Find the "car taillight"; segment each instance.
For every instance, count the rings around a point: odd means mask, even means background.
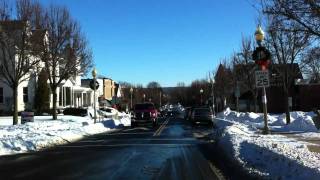
[[[157,113],[155,112],[150,112],[150,113],[152,117],[156,117],[157,115]]]

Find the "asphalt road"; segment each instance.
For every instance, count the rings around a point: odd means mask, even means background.
[[[147,127],[126,128],[116,132],[97,135],[88,137],[78,142],[60,146],[43,151],[10,156],[5,156],[0,158],[0,179],[167,179],[223,179],[224,175],[214,164],[213,157],[220,156],[207,149],[213,143],[209,136],[213,129],[205,126],[193,127],[183,120],[178,118],[168,118],[160,120],[160,124],[157,128]]]

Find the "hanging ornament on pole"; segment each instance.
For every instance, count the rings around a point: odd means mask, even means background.
[[[270,54],[269,50],[262,46],[258,46],[260,47],[257,47],[254,51],[252,55],[252,59],[254,60],[256,64],[260,66],[262,70],[266,70],[268,67],[271,61],[271,52]]]

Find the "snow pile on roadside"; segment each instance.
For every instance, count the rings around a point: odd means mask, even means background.
[[[60,144],[63,144],[81,139],[85,136],[95,134],[106,132],[122,126],[130,126],[131,121],[130,116],[122,114],[124,117],[118,120],[110,119],[105,119],[95,124],[94,125],[93,120],[87,117],[63,116],[58,116],[58,120],[49,120],[53,118],[50,116],[35,116],[35,122],[32,122],[13,126],[11,125],[0,126],[0,155],[6,155],[25,152],[30,151],[34,151],[49,147]],[[4,122],[12,122],[12,118],[6,118],[8,119],[1,118],[0,120]]]
[[[306,143],[301,142],[281,135],[262,135],[258,133],[259,122],[260,116],[258,116],[254,113],[236,113],[228,109],[218,115],[216,135],[218,145],[225,151],[227,155],[237,163],[245,168],[248,172],[257,174],[272,179],[320,179],[320,154],[311,152],[308,149]],[[311,116],[306,113],[299,113],[301,112],[292,114],[297,124],[290,126],[286,126],[285,123],[282,127],[290,130],[300,128],[297,130],[308,129],[308,124],[301,120],[304,117]],[[278,120],[283,117],[277,117],[271,115],[274,121],[278,126],[279,124]],[[309,133],[313,135],[316,133]]]
[[[291,123],[288,125],[286,125],[286,119],[285,114],[268,114],[268,124],[271,130],[278,131],[287,131],[285,132],[292,131],[313,132],[317,132],[318,130],[316,128],[312,119],[315,115],[313,112],[304,112],[299,111],[295,112],[291,112],[290,114],[291,118]],[[245,112],[247,113],[231,111],[228,107],[224,112],[218,114],[219,119],[220,118],[224,118],[232,121],[237,122],[248,125],[249,126],[253,126],[258,128],[262,128],[264,126],[263,115],[262,113]]]

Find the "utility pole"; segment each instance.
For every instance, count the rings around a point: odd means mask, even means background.
[[[160,90],[160,108],[162,105],[162,92]]]
[[[200,91],[201,101],[201,107],[203,104],[203,93],[204,91],[201,87]]]
[[[96,123],[96,118],[97,120],[96,113],[96,78],[97,72],[95,68],[92,70],[93,81],[93,85],[94,95],[94,123]]]
[[[214,84],[215,82],[213,76],[211,77],[210,73],[209,75],[209,79],[211,86],[211,90],[212,104],[212,110],[215,117],[215,105],[214,90]]]
[[[134,91],[132,87],[130,89],[130,95],[131,105],[130,107],[132,110],[133,106],[133,100],[132,95],[133,97],[133,91]]]
[[[239,81],[237,81],[236,84],[235,92],[236,102],[236,111],[239,112],[239,100],[240,94]]]

